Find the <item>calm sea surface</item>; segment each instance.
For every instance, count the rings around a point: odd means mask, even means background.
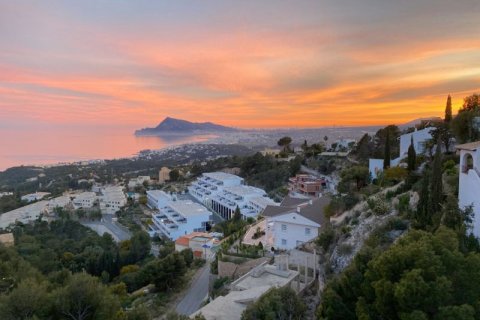
[[[64,128],[30,129],[24,130],[0,128],[0,172],[12,166],[35,164],[48,164],[95,159],[108,159],[132,156],[142,150],[149,149],[160,149],[165,147],[187,143],[202,142],[206,141],[213,137],[212,135],[171,137],[136,137],[131,129],[117,128],[72,129]]]

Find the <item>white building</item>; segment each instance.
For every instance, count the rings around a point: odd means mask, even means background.
[[[13,194],[13,192],[0,192],[0,198],[6,196],[12,196]]]
[[[142,186],[144,183],[145,182],[149,183],[151,180],[150,176],[137,176],[139,177],[130,179],[129,184],[128,182],[128,186],[131,190],[131,188],[135,188],[137,186]]]
[[[277,205],[274,201],[268,198],[264,190],[249,186],[245,186],[243,178],[230,174],[222,172],[215,172],[211,173],[205,173],[189,186],[189,193],[206,206],[217,213],[225,219],[232,218],[237,206],[244,218],[255,217],[269,205]]]
[[[152,214],[152,220],[153,224],[151,226],[152,232],[158,235],[162,235],[172,240],[175,240],[180,237],[195,232],[205,232],[207,223],[210,219],[210,212],[203,206],[188,200],[171,200],[166,202],[161,201],[159,202],[158,213]]]
[[[265,234],[267,247],[284,250],[290,250],[295,248],[318,237],[320,228],[326,223],[326,219],[324,215],[324,209],[330,202],[330,198],[326,196],[314,199],[310,199],[292,198],[287,196],[282,202],[280,206],[270,206],[266,208],[262,214],[266,219],[266,227]]]
[[[157,209],[162,207],[166,205],[169,201],[176,200],[174,196],[167,193],[161,190],[150,190],[148,191],[147,192],[147,206],[151,208],[152,209]]]
[[[455,146],[460,153],[459,193],[459,205],[462,209],[468,206],[472,206],[474,214],[473,221],[473,233],[476,237],[480,237],[480,141],[474,142]]]
[[[210,199],[209,207],[225,219],[231,219],[234,215],[236,208],[238,207],[244,219],[251,217],[255,217],[265,209],[269,205],[274,206],[278,204],[268,197],[264,190],[249,186],[240,185],[238,186],[225,187],[219,192],[214,194]]]
[[[212,172],[210,173],[204,173],[195,181],[190,185],[188,189],[190,194],[196,198],[199,201],[207,205],[207,203],[212,196],[218,193],[225,187],[235,186],[239,186],[244,184],[243,178],[230,174],[222,172]]]
[[[127,199],[124,192],[122,186],[108,186],[101,189],[101,195],[99,198],[100,205],[100,209],[103,214],[114,214],[127,204]]]
[[[391,166],[398,166],[399,163],[408,156],[408,149],[410,145],[413,137],[413,144],[417,155],[418,154],[423,154],[426,150],[425,145],[427,141],[432,139],[431,132],[436,128],[432,127],[429,127],[424,129],[401,135],[400,138],[400,148],[399,157],[395,159],[391,159]],[[369,171],[373,179],[376,179],[379,173],[383,171],[384,159],[369,159]]]
[[[92,208],[97,200],[97,195],[93,192],[82,192],[82,193],[75,195],[73,200],[73,204],[75,209],[84,208]]]
[[[31,202],[40,200],[49,195],[51,193],[43,192],[35,192],[37,193],[28,194],[21,197],[21,200],[24,201]]]

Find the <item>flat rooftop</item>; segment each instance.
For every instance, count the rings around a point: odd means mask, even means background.
[[[289,270],[285,271],[277,270],[277,267],[274,265],[264,265],[258,267],[245,275],[236,281],[232,283],[232,287],[238,290],[246,290],[260,286],[275,287],[283,287],[293,281],[298,274],[298,272],[294,270]]]
[[[279,204],[267,197],[255,197],[251,199],[250,200],[250,201],[262,207],[265,207],[269,205],[278,206]]]
[[[177,201],[172,201],[167,205],[170,207],[175,211],[182,215],[186,217],[191,216],[205,215],[209,216],[210,212],[203,206],[197,203],[193,202],[189,200],[179,200]]]
[[[265,191],[259,188],[254,187],[250,186],[241,185],[239,186],[235,186],[225,187],[224,190],[239,196],[257,195],[261,196],[266,194]]]
[[[242,180],[244,179],[240,177],[235,175],[223,172],[211,172],[207,173],[203,173],[203,176],[213,179],[221,181],[236,179],[237,180]]]

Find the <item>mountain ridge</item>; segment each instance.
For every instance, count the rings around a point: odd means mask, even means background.
[[[146,128],[140,129],[135,131],[135,135],[157,135],[163,133],[174,133],[178,134],[187,133],[199,133],[222,132],[232,132],[237,131],[237,129],[213,123],[214,122],[191,122],[186,120],[173,118],[171,117],[166,117],[163,121],[159,123],[156,127],[152,128]]]

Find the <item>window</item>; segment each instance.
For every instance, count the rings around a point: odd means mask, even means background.
[[[305,228],[305,235],[310,235],[311,233],[311,229],[309,228]]]
[[[287,225],[286,224],[282,224],[281,227],[282,231],[285,232],[287,231]]]
[[[286,244],[287,246],[287,240],[286,239],[282,239],[281,242],[281,244],[285,246]]]
[[[302,245],[304,242],[302,241],[297,240],[296,243],[296,245],[297,247]]]

